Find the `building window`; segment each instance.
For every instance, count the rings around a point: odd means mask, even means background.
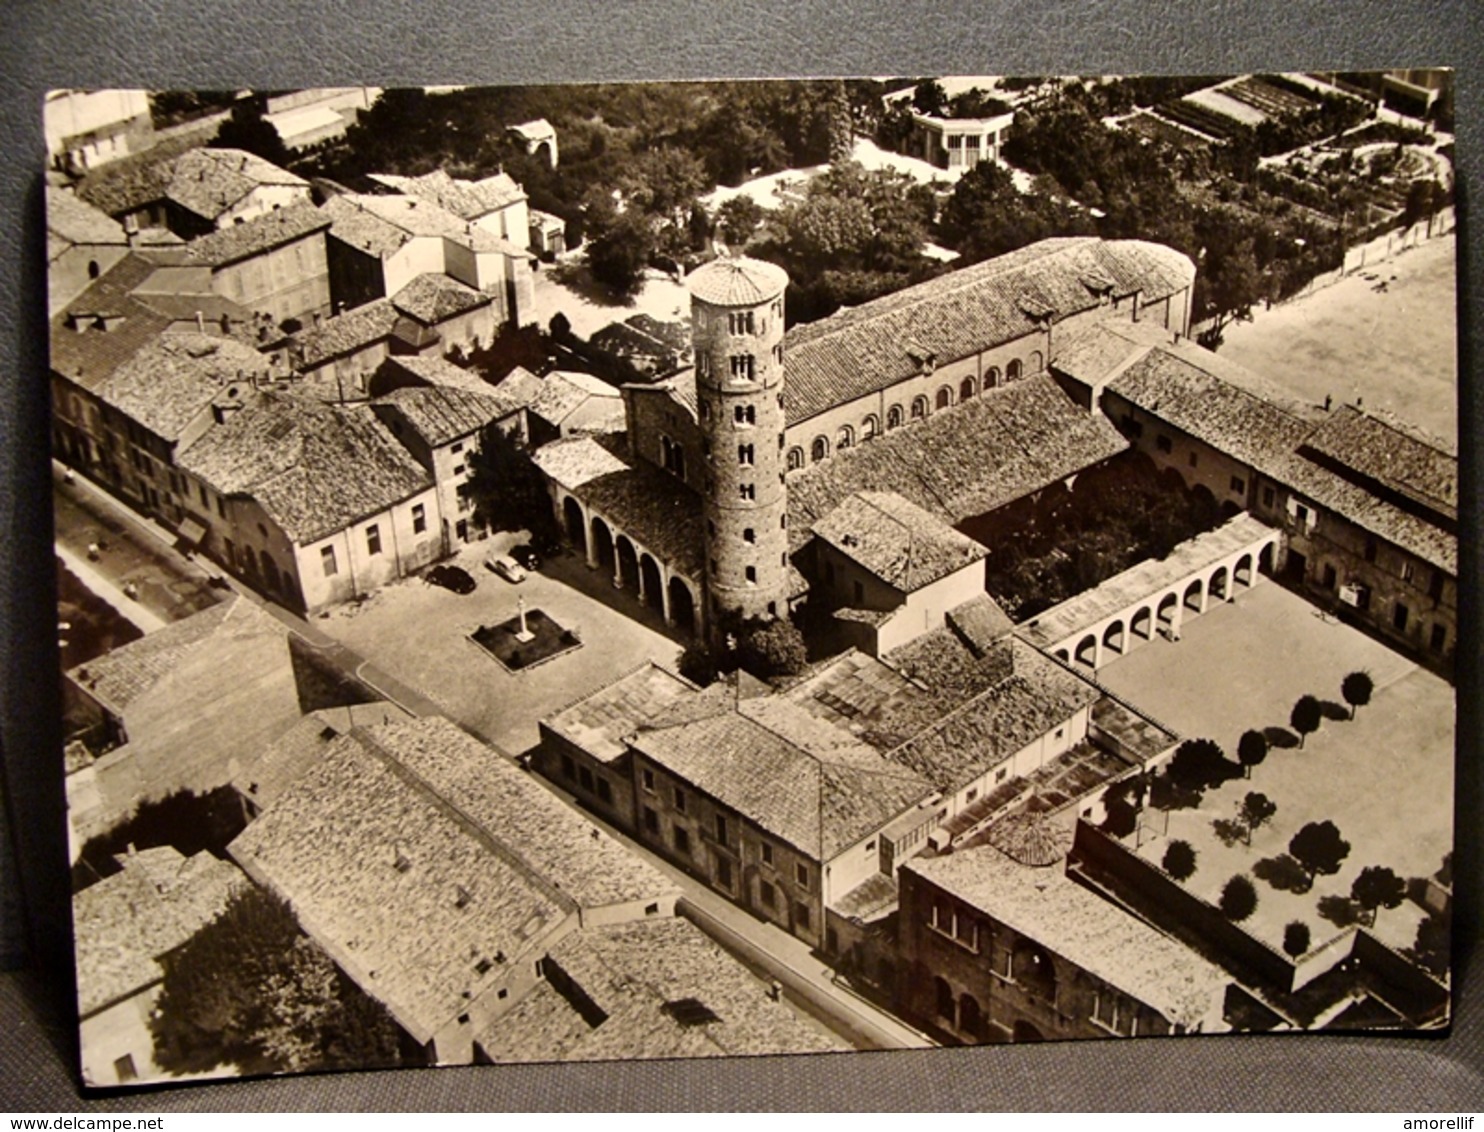
[[[1447,636],[1447,629],[1442,623],[1432,625],[1429,646],[1432,651],[1440,654],[1444,652]]]
[[[941,410],[949,408],[952,402],[952,395],[950,391],[947,387],[942,387],[937,391],[935,404],[937,409]]]
[[[738,445],[738,455],[739,465],[746,466],[751,466],[755,463],[754,456],[754,446],[751,444]]]
[[[1263,506],[1270,509],[1275,506],[1275,489],[1271,486],[1265,486],[1263,490]]]
[[[710,572],[712,576],[719,576],[719,565],[718,560],[712,558],[709,563],[710,567]]]
[[[748,381],[753,381],[755,373],[755,358],[750,355],[738,355],[730,357],[730,373],[733,378]]]
[[[754,405],[745,405],[739,404],[734,406],[734,423],[738,425],[754,425],[756,421],[756,409]]]
[[[455,476],[462,475],[466,469],[466,464],[460,463],[454,466],[451,473]]]
[[[464,442],[460,441],[454,443],[451,447],[451,453],[455,455],[462,453],[464,446]]]
[[[732,312],[728,314],[729,332],[734,335],[755,333],[754,311]]]
[[[1434,570],[1431,575],[1429,582],[1428,595],[1434,601],[1441,601],[1443,596],[1445,575],[1440,571]]]
[[[1156,447],[1161,453],[1170,454],[1173,449],[1173,444],[1171,438],[1164,434],[1159,434],[1156,439]]]
[[[911,414],[914,419],[924,419],[928,414],[928,399],[924,396],[919,396],[913,399],[911,406]]]
[[[673,830],[674,847],[677,852],[683,855],[689,856],[691,851],[689,832],[683,827],[676,825]]]
[[[796,902],[795,907],[795,917],[797,926],[802,929],[807,930],[811,928],[811,921],[810,910],[808,906],[801,902]]]
[[[1409,583],[1413,581],[1415,572],[1414,563],[1409,560],[1403,561],[1401,576],[1403,581]]]
[[[132,1054],[126,1054],[113,1061],[117,1081],[121,1084],[132,1082],[136,1080],[138,1075]],[[97,267],[96,263],[90,263],[90,275],[94,274],[93,269]]]
[[[903,424],[903,412],[900,406],[894,405],[888,410],[887,419],[887,430],[898,428]]]
[[[412,507],[411,513],[412,517],[412,527],[414,534],[424,533],[427,527],[425,504],[417,504]]]
[[[848,449],[852,446],[854,434],[852,429],[848,424],[841,427],[837,434],[836,445],[836,450],[844,450]]]
[[[809,868],[803,863],[796,863],[796,881],[800,887],[807,889],[809,885]]]
[[[582,789],[590,794],[594,789],[594,778],[590,769],[585,766],[579,767],[579,783]]]
[[[1333,564],[1325,563],[1322,573],[1322,584],[1323,588],[1330,590],[1334,589],[1337,582],[1337,573]]]
[[[647,832],[655,835],[659,835],[659,823],[657,811],[645,805],[643,808],[643,823],[644,827]]]
[[[759,900],[762,905],[770,909],[776,908],[776,891],[773,884],[767,881],[761,881],[759,885]]]
[[[878,434],[879,428],[878,418],[874,414],[866,417],[862,423],[861,433],[863,441],[873,439]]]
[[[1397,631],[1404,632],[1407,628],[1409,617],[1409,609],[1404,603],[1398,602],[1394,607],[1392,620],[1393,626]]]
[[[644,767],[641,771],[641,782],[644,790],[651,793],[655,792],[655,780],[653,770]]]
[[[613,805],[613,795],[612,788],[608,780],[602,777],[597,777],[596,782],[597,794],[600,801],[608,805]]]
[[[561,767],[563,776],[571,781],[576,778],[576,764],[572,757],[568,755],[563,755],[561,759]]]
[[[751,483],[744,483],[739,485],[739,499],[746,501],[754,501],[756,497],[755,492],[755,485]]]
[[[198,486],[202,506],[209,508],[210,503],[207,489],[204,484]]]
[[[772,866],[774,860],[773,847],[768,843],[764,842],[760,844],[760,855],[762,863]]]
[[[219,516],[225,520],[227,517],[227,512],[224,497],[218,496],[217,499],[216,504]]]
[[[743,537],[744,541],[750,544],[756,542],[755,532],[753,528],[746,528],[743,532]]]
[[[732,867],[729,859],[718,854],[715,859],[717,883],[726,890],[731,890],[733,886]]]
[[[815,463],[821,462],[829,456],[829,448],[828,441],[823,436],[814,438],[811,445],[811,461]]]
[[[1236,476],[1232,476],[1230,482],[1230,487],[1233,494],[1244,495],[1246,486],[1243,478]]]
[[[757,581],[757,574],[755,566],[749,565],[745,567],[745,578],[748,583],[755,585]]]
[[[798,470],[804,467],[805,463],[805,457],[803,449],[798,447],[794,447],[788,451],[786,462],[787,469],[790,471]]]
[[[1310,511],[1305,505],[1297,504],[1294,512],[1297,522],[1301,525],[1307,525],[1309,520]]]
[[[715,823],[716,835],[719,842],[726,845],[728,841],[728,825],[726,817],[719,813],[715,815]]]
[[[382,549],[381,538],[378,525],[372,524],[366,530],[366,538],[368,555],[379,555]]]
[[[683,790],[678,787],[674,788],[674,807],[676,811],[683,814],[687,812],[687,799]]]
[[[323,572],[326,577],[334,576],[338,570],[335,551],[333,546],[326,546],[321,549],[321,559]]]

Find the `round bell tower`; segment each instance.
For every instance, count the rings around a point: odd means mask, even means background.
[[[707,622],[715,636],[719,623],[728,617],[769,619],[787,615],[787,552],[783,388],[784,295],[789,276],[776,265],[743,257],[723,257],[697,270],[689,279],[699,421],[706,463],[703,490],[706,553]]]

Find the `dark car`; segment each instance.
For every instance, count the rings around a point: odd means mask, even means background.
[[[520,544],[513,547],[509,552],[509,556],[527,570],[535,570],[539,568],[540,556],[531,544]]]
[[[440,586],[462,596],[471,593],[476,589],[476,582],[473,576],[458,566],[450,565],[438,565],[427,571],[423,578],[427,583]]]

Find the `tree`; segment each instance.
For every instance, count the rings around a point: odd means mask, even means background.
[[[1306,694],[1296,702],[1290,716],[1290,724],[1299,735],[1302,750],[1307,735],[1318,730],[1322,720],[1322,708],[1316,697]]]
[[[718,211],[717,230],[724,242],[731,248],[742,249],[752,237],[763,219],[764,210],[753,198],[745,194],[740,194],[723,202]]]
[[[234,104],[229,118],[221,124],[215,137],[208,145],[212,148],[232,148],[244,150],[279,166],[287,165],[291,157],[276,128],[264,118],[261,101],[255,96],[243,99]]]
[[[946,109],[948,100],[945,89],[937,79],[931,78],[918,84],[914,92],[912,102],[915,109],[925,115],[940,115]]]
[[[1311,887],[1317,875],[1334,875],[1350,852],[1350,844],[1342,838],[1340,832],[1332,821],[1326,820],[1321,822],[1311,822],[1302,827],[1289,842],[1288,851],[1304,871]]]
[[[1414,961],[1439,978],[1447,978],[1451,947],[1451,925],[1449,915],[1434,912],[1419,923],[1414,943],[1409,953]]]
[[[1272,818],[1276,812],[1277,806],[1265,795],[1258,792],[1248,792],[1239,807],[1238,816],[1246,831],[1246,844],[1251,845],[1251,834]]]
[[[1292,921],[1285,926],[1282,946],[1284,951],[1291,957],[1296,958],[1306,953],[1309,949],[1311,938],[1310,930],[1307,924],[1301,921]]]
[[[608,287],[620,298],[630,298],[643,288],[645,268],[655,247],[654,233],[645,218],[631,210],[619,215],[599,233],[590,232],[588,247],[588,264],[594,278]]]
[[[737,654],[740,665],[756,676],[765,679],[777,676],[794,675],[803,670],[807,663],[807,650],[800,630],[786,617],[772,620],[747,622],[737,636]]]
[[[492,422],[481,431],[478,449],[469,456],[469,488],[477,520],[495,531],[528,530],[537,545],[553,545],[561,540],[544,477],[516,438]]]
[[[1219,902],[1220,910],[1232,921],[1239,922],[1248,918],[1256,909],[1258,901],[1255,887],[1245,875],[1236,875],[1229,879],[1222,891]]]
[[[1368,866],[1360,872],[1352,883],[1351,898],[1368,913],[1368,923],[1374,925],[1379,908],[1394,909],[1400,905],[1406,894],[1406,882],[1391,869],[1383,866]]]
[[[1342,697],[1351,709],[1351,719],[1355,718],[1357,707],[1369,705],[1374,689],[1374,681],[1366,670],[1357,670],[1346,675],[1342,680],[1341,689]]]
[[[1197,853],[1189,843],[1183,840],[1173,840],[1168,845],[1162,859],[1162,867],[1174,880],[1183,882],[1194,874],[1197,862]]]
[[[234,894],[221,914],[163,960],[164,976],[153,1026],[157,1061],[169,1072],[190,1072],[234,1062],[245,1072],[280,1072],[396,1065],[399,1061],[397,1028],[383,1008],[342,975],[325,953],[301,932],[288,906],[260,889],[248,887]]]
[[[1238,745],[1238,760],[1243,767],[1246,777],[1250,778],[1252,769],[1263,762],[1269,750],[1269,743],[1264,733],[1254,729],[1243,732]]]
[[[1200,791],[1221,783],[1226,778],[1228,766],[1224,751],[1211,739],[1189,739],[1180,744],[1170,761],[1168,772],[1174,783],[1186,789]]]

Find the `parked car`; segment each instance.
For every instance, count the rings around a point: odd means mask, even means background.
[[[445,588],[457,594],[466,595],[474,591],[477,584],[473,576],[458,566],[445,564],[432,567],[424,576],[425,582]]]
[[[520,583],[526,578],[526,570],[509,555],[489,555],[485,561],[485,566],[510,583]]]
[[[508,555],[528,571],[533,571],[538,569],[540,565],[540,557],[535,548],[529,544],[519,544],[511,549]]]

